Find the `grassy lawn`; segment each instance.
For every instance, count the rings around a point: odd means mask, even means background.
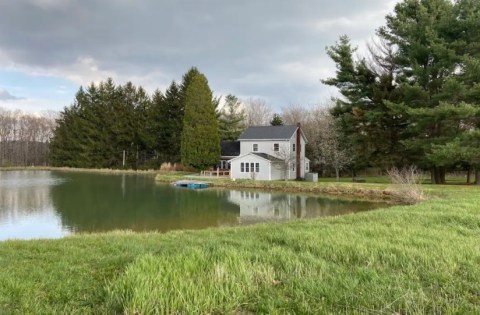
[[[341,313],[404,314],[480,314],[480,188],[472,186],[433,186],[427,185],[428,201],[412,206],[400,206],[359,214],[278,224],[263,224],[245,227],[176,232],[164,234],[149,233],[137,234],[124,232],[74,236],[59,240],[11,241],[0,243],[0,314],[139,314],[258,313],[337,314]],[[356,189],[385,190],[386,185],[356,184]],[[352,188],[351,184],[334,184],[341,186]],[[320,183],[316,186],[328,186],[332,184]]]

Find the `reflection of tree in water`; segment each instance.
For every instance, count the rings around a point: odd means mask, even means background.
[[[68,174],[69,181],[52,189],[52,197],[54,205],[62,219],[62,223],[80,232],[108,231],[118,229],[128,229],[136,231],[166,231],[176,229],[196,229],[222,225],[235,225],[238,214],[238,208],[223,201],[224,197],[222,191],[208,190],[198,191],[171,187],[167,185],[154,185],[152,177],[142,176],[128,176],[88,174]]]
[[[51,176],[50,172],[46,171],[10,171],[2,173],[2,181],[0,185],[0,221],[15,218],[21,217],[32,214],[40,214],[51,213],[53,208],[52,202],[50,196],[50,190],[52,186],[58,184],[58,180]]]

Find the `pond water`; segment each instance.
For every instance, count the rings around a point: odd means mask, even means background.
[[[310,195],[277,193],[246,190],[207,189],[193,190],[186,188],[177,188],[167,184],[156,184],[153,176],[137,175],[110,175],[87,173],[76,173],[41,171],[0,171],[0,240],[14,239],[59,238],[72,233],[101,232],[116,230],[151,231],[165,231],[181,229],[200,229],[209,227],[234,226],[272,220],[289,220],[299,218],[314,218],[324,216],[340,215],[383,207],[383,203],[326,198]]]

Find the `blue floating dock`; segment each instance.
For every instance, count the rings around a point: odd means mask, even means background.
[[[209,186],[209,184],[205,182],[196,181],[186,180],[182,180],[180,181],[179,181],[172,183],[175,187],[185,187],[193,189],[199,189],[208,188]]]

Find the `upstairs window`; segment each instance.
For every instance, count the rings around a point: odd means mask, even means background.
[[[257,152],[258,150],[258,144],[253,144],[253,152]]]
[[[278,152],[279,150],[279,144],[278,143],[274,143],[274,151]]]
[[[294,143],[292,149],[294,153],[296,149],[296,144]]]

